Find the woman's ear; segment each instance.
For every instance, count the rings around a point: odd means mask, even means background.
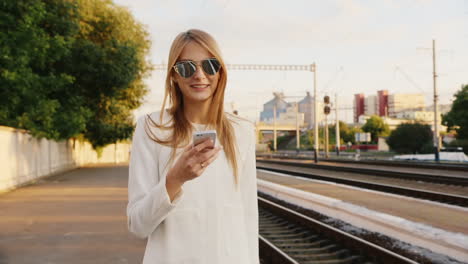
[[[177,84],[177,81],[175,77],[173,76],[171,76],[170,81],[171,84],[173,85]]]
[[[174,73],[173,74],[172,72],[171,77],[172,82],[176,84],[177,83],[177,79]]]

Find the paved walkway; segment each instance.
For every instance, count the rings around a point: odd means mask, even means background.
[[[18,189],[0,196],[0,264],[13,263],[17,264],[42,263],[52,264],[59,263],[91,263],[95,264],[118,263],[141,263],[144,251],[145,241],[137,238],[128,232],[126,218],[128,166],[124,165],[117,166],[99,166],[77,169],[70,172],[44,179],[35,184]]]

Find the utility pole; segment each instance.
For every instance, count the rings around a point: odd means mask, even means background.
[[[274,152],[278,151],[277,150],[277,138],[276,121],[276,102],[275,100],[274,109],[274,122],[273,127],[274,125]]]
[[[298,153],[300,149],[300,140],[299,123],[299,117],[298,104],[296,101],[295,105],[296,119],[296,149]]]
[[[435,41],[433,38],[432,42],[433,60],[433,79],[434,101],[434,106],[433,104],[434,110],[434,139],[435,157],[435,161],[438,162],[440,161],[440,155],[439,157],[440,147],[439,137],[438,120],[438,98],[436,80],[437,76],[436,69],[436,64],[435,45]]]
[[[329,141],[328,124],[328,117],[329,116],[325,115],[325,147],[324,145],[325,151],[325,157],[328,158],[329,158]]]
[[[336,153],[338,157],[340,154],[340,132],[339,127],[338,110],[338,94],[336,94],[335,97],[335,109],[336,123],[335,127],[336,129],[335,133],[336,137]]]
[[[329,96],[325,96],[324,99],[324,104],[325,124],[325,132],[324,130],[325,138],[325,147],[324,145],[325,151],[325,157],[328,158],[329,158],[329,149],[328,145],[329,141],[328,120],[328,115],[330,112],[330,100]]]
[[[318,140],[318,105],[317,90],[316,83],[317,67],[315,63],[311,64],[311,69],[314,73],[314,160],[316,164],[318,161],[318,151],[319,147]]]

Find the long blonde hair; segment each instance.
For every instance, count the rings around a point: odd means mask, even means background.
[[[217,87],[213,95],[211,104],[212,110],[208,112],[208,126],[216,130],[221,144],[223,146],[226,157],[233,171],[235,183],[237,187],[239,178],[238,173],[237,155],[239,155],[232,124],[230,123],[233,119],[229,120],[223,110],[224,95],[227,81],[227,75],[226,66],[221,56],[220,50],[214,38],[207,33],[197,29],[191,29],[187,31],[180,33],[174,40],[171,47],[168,60],[164,99],[161,109],[160,116],[160,124],[157,123],[148,115],[146,119],[146,124],[145,128],[147,133],[152,140],[158,143],[172,148],[171,156],[167,165],[173,163],[176,156],[176,149],[191,143],[191,134],[193,130],[192,126],[184,114],[184,103],[182,93],[177,83],[173,81],[173,68],[183,49],[188,43],[193,41],[205,48],[208,51],[219,61],[221,65]],[[173,131],[171,135],[165,139],[157,138],[149,127],[153,126],[163,130],[168,130]],[[173,121],[167,126],[162,124],[165,111],[166,100],[169,95],[171,106],[167,109]]]

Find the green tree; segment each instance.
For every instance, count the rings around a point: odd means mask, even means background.
[[[85,136],[94,147],[100,147],[121,140],[129,138],[133,130],[132,110],[141,105],[143,96],[148,92],[143,80],[152,68],[146,57],[150,47],[149,37],[144,27],[133,18],[127,9],[117,6],[108,0],[79,0],[80,24],[79,39],[74,47],[69,70],[79,77],[74,84],[74,89],[80,91],[86,100],[85,106],[93,113],[86,125]]]
[[[433,134],[429,125],[418,123],[405,123],[397,126],[396,130],[393,130],[387,140],[387,143],[392,150],[398,153],[428,153],[432,152],[433,145],[432,136]]]
[[[344,122],[339,120],[340,139],[340,144],[344,144],[348,142],[355,143],[355,138],[354,134],[357,132],[360,132],[360,128],[350,127]],[[336,130],[335,125],[332,125],[330,131],[330,135],[331,133],[334,138]],[[333,139],[333,144],[335,144],[335,139]]]
[[[59,140],[73,136],[85,129],[85,121],[90,112],[76,103],[76,98],[63,96],[64,92],[70,89],[75,77],[63,71],[59,66],[69,55],[79,29],[77,6],[72,2],[60,0],[20,0],[16,1],[1,1],[0,12],[0,124],[30,130],[35,137],[45,137]],[[68,122],[62,122],[65,118]]]
[[[468,85],[462,85],[461,89],[454,95],[455,99],[453,102],[451,109],[447,114],[443,115],[442,119],[443,125],[447,126],[447,130],[455,129],[457,133],[457,139],[468,140]]]
[[[377,143],[379,135],[380,136],[388,136],[390,131],[388,125],[384,122],[382,118],[376,115],[372,115],[366,122],[362,128],[363,131],[371,133],[371,139],[372,143]]]
[[[1,1],[0,6],[0,114],[0,124],[27,129],[35,136],[56,139],[65,139],[82,134],[96,148],[130,137],[133,130],[132,110],[141,105],[143,96],[148,92],[143,80],[151,69],[151,65],[147,59],[150,43],[148,35],[143,26],[135,21],[127,9],[117,6],[108,0],[80,0],[76,1],[58,0],[19,0],[17,1]]]
[[[350,127],[345,123],[339,120],[340,124],[340,143],[341,145],[345,144],[349,142],[355,143],[354,134],[356,132],[360,132],[361,130],[355,127]],[[314,146],[314,129],[310,129],[301,134],[301,148],[312,150]],[[336,144],[336,140],[335,133],[336,132],[335,125],[331,125],[329,128],[329,143],[330,147]],[[324,128],[319,126],[319,143],[322,148],[325,142],[324,137]]]

